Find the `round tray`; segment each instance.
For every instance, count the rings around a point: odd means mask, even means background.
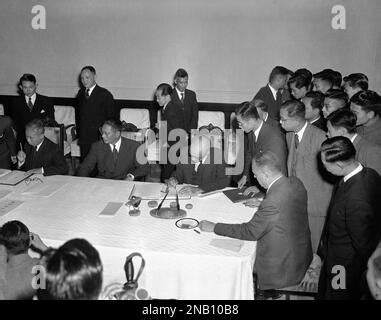
[[[196,219],[192,218],[182,218],[178,220],[177,220],[175,224],[178,228],[183,229],[194,229],[194,228],[198,227],[199,223],[200,222]]]
[[[168,208],[164,207],[159,209],[159,211],[155,208],[150,211],[150,215],[157,218],[166,219],[177,219],[186,216],[186,211],[182,209],[178,210],[175,208]]]

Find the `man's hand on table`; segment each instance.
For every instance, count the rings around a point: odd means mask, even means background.
[[[26,175],[33,174],[43,174],[42,167],[41,168],[37,168],[33,169],[30,170],[25,173]]]
[[[206,232],[214,232],[214,229],[216,224],[207,220],[202,220],[201,222],[200,220],[199,226],[200,230]]]
[[[129,173],[129,175],[128,173],[125,179],[125,181],[134,181],[134,176],[133,175]]]

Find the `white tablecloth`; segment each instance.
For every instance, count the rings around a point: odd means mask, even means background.
[[[0,225],[10,220],[19,220],[26,224],[32,232],[38,233],[48,245],[57,246],[72,238],[85,238],[99,250],[104,268],[104,285],[114,282],[126,282],[123,268],[126,256],[133,252],[140,252],[146,260],[146,267],[139,281],[140,287],[146,288],[152,297],[167,299],[253,299],[253,282],[252,273],[255,255],[256,242],[233,240],[243,243],[240,252],[210,246],[211,239],[229,239],[210,233],[197,233],[192,230],[185,230],[177,228],[173,219],[158,219],[150,216],[147,201],[142,201],[140,208],[142,212],[137,218],[129,216],[128,207],[122,206],[115,216],[106,218],[98,215],[109,202],[126,202],[134,182],[117,181],[63,176],[44,177],[44,185],[61,183],[63,187],[49,197],[21,194],[33,185],[40,184],[37,180],[27,185],[24,181],[14,187],[0,186],[0,189],[10,189],[14,191],[2,199],[16,199],[26,201],[21,205],[0,218]],[[195,198],[179,201],[183,209],[186,203],[192,203],[194,207],[186,215],[200,220],[207,219],[215,222],[238,223],[247,221],[253,216],[253,210],[245,207],[241,204],[234,204],[221,193],[205,198]],[[169,206],[169,201],[165,201],[164,206]]]

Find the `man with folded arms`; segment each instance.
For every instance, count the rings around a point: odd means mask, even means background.
[[[103,140],[95,142],[92,145],[90,151],[78,169],[78,176],[88,177],[95,167],[98,169],[97,178],[121,180],[125,180],[132,181],[145,176],[148,172],[148,165],[142,165],[137,160],[137,150],[140,145],[135,141],[122,137],[121,134],[122,125],[119,120],[106,120],[100,130]]]
[[[260,204],[258,210],[249,222],[238,224],[215,223],[204,220],[200,222],[200,230],[208,232],[213,232],[219,235],[250,241],[257,241],[256,257],[254,269],[257,275],[258,285],[257,297],[269,297],[273,294],[272,290],[299,284],[303,278],[312,259],[312,249],[307,210],[307,193],[301,181],[296,177],[287,177],[282,173],[279,161],[274,153],[268,151],[254,155],[252,163],[252,170],[259,183],[267,190],[264,200]]]
[[[68,173],[68,167],[63,154],[57,145],[44,136],[44,126],[42,120],[36,119],[29,122],[26,126],[25,133],[26,139],[28,143],[24,145],[24,150],[20,150],[17,155],[18,163],[18,168],[21,170],[28,171],[28,173],[43,174],[44,176],[57,175],[64,175]]]
[[[191,139],[190,154],[190,158],[187,164],[180,163],[176,165],[176,170],[172,175],[168,182],[170,186],[174,187],[178,184],[188,184],[193,185],[184,187],[180,190],[179,194],[191,195],[196,196],[203,192],[208,192],[224,188],[229,185],[229,176],[226,175],[226,165],[224,162],[222,150],[213,148],[208,137],[200,135],[196,135]]]

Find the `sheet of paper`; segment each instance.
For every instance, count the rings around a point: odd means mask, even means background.
[[[2,189],[0,191],[0,199],[4,198],[6,196],[10,193],[12,192],[12,190]]]
[[[55,182],[46,182],[42,183],[38,181],[35,181],[32,186],[25,190],[22,194],[23,195],[31,195],[35,196],[48,197],[56,193],[57,192],[66,185],[61,183]]]
[[[9,172],[4,175],[0,176],[0,184],[9,185],[15,185],[31,176],[32,174],[26,174],[26,172],[15,170],[10,172]]]
[[[135,188],[131,196],[133,195],[139,197],[140,197],[144,200],[158,200],[162,199],[165,195],[166,191],[166,185],[164,184],[152,183],[145,183],[143,184],[135,184]],[[169,193],[166,199],[167,200],[172,200],[176,199],[176,193],[174,189],[170,187]],[[180,196],[179,194],[179,199],[190,199],[190,196]],[[185,185],[181,185],[177,186],[177,190],[180,190],[183,186],[187,186]]]
[[[215,247],[232,251],[237,252],[239,252],[241,249],[243,245],[243,241],[235,239],[212,239],[209,244]]]
[[[17,200],[5,199],[0,201],[0,216],[4,216],[5,215],[23,203],[23,201]]]
[[[106,206],[99,214],[99,216],[104,216],[109,217],[114,216],[121,207],[124,204],[121,202],[109,202]]]

